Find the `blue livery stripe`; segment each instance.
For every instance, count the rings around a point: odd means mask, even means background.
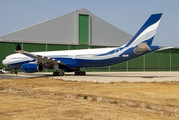
[[[152,25],[159,21],[162,15],[162,13],[158,13],[160,14],[154,14],[149,17],[149,18],[140,29],[132,39],[127,43],[125,47],[127,47],[133,42],[134,42],[135,39],[146,29]],[[151,44],[153,40],[154,39],[151,39],[148,45],[152,45]]]

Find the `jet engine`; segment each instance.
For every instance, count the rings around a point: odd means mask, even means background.
[[[23,64],[21,67],[21,70],[26,73],[30,73],[42,71],[43,70],[43,66],[41,65],[36,64],[32,63],[25,63],[27,64]]]

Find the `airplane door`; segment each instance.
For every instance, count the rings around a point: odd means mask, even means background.
[[[75,53],[72,55],[72,59],[75,59],[76,58],[76,54]]]
[[[76,58],[76,54],[74,52],[72,55],[68,55],[69,58],[75,59]]]

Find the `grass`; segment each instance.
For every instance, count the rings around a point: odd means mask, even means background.
[[[87,99],[88,99],[88,96],[85,96],[82,98]]]
[[[118,102],[116,101],[112,101],[109,103],[114,104],[118,104]]]
[[[155,82],[151,83],[139,82],[132,83],[124,82],[114,82],[106,84],[95,84],[88,82],[77,82],[58,80],[43,78],[34,78],[36,79],[2,80],[0,82],[0,106],[1,104],[0,115],[1,119],[16,119],[14,120],[23,119],[63,119],[107,119],[135,119],[139,120],[148,119],[169,119],[173,120],[178,119],[179,110],[179,98],[178,94],[179,88],[179,82]]]

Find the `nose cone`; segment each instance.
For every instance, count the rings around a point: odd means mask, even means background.
[[[7,61],[5,59],[2,61],[3,65],[7,66]]]

